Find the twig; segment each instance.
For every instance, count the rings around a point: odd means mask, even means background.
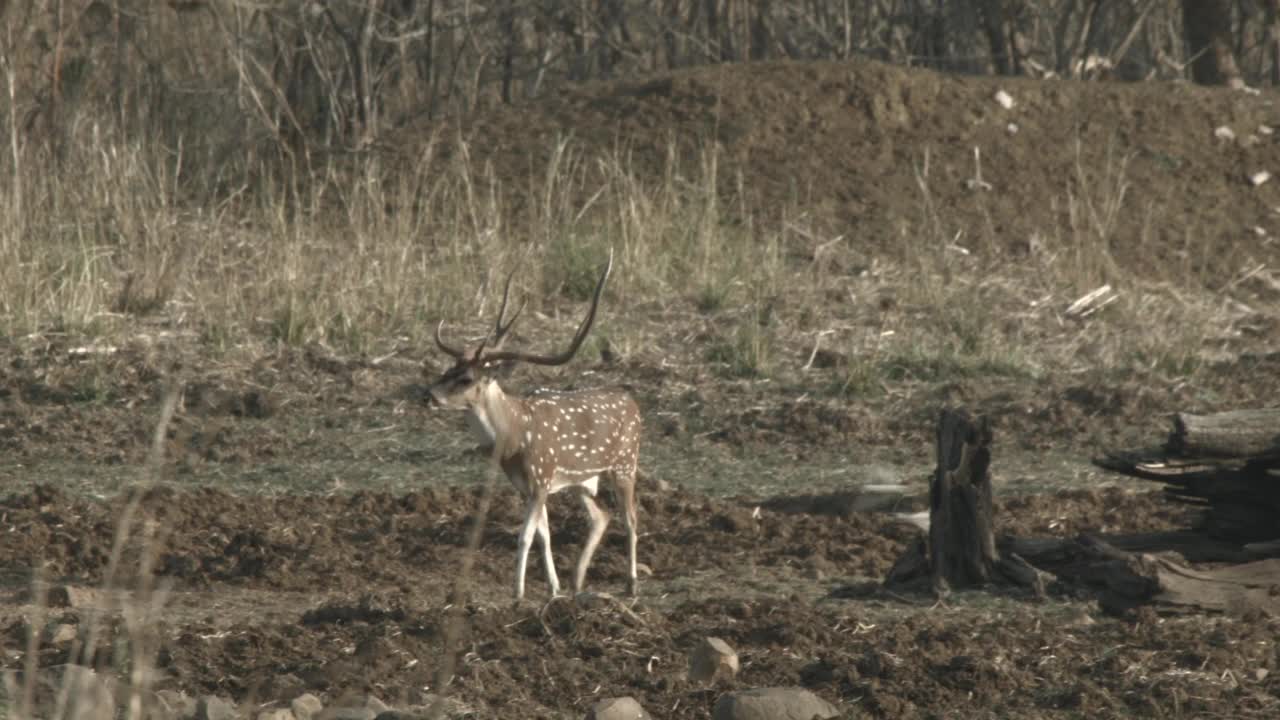
[[[483,537],[483,532],[490,506],[498,472],[498,452],[495,448],[492,462],[489,467],[475,516],[460,563],[458,574],[451,594],[449,617],[445,621],[443,648],[443,656],[435,674],[434,684],[439,697],[427,710],[426,717],[435,720],[444,716],[448,709],[446,691],[447,686],[452,680],[460,642],[466,593],[473,570],[476,552]]]
[[[813,348],[806,363],[802,368],[802,370],[808,370],[812,369],[813,364],[819,351],[822,337],[829,334],[833,334],[835,331],[831,329],[826,329],[828,330],[819,331],[816,336]]]

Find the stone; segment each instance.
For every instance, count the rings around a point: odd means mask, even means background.
[[[155,703],[158,716],[175,720],[188,720],[194,717],[196,710],[196,700],[182,692],[169,689],[165,689],[155,692]]]
[[[194,720],[235,720],[239,717],[237,709],[234,703],[216,696],[201,696],[197,701]]]
[[[154,711],[151,716],[162,717],[167,720],[190,720],[196,716],[196,699],[183,692],[166,690],[158,691],[151,695],[152,701],[151,706]]]
[[[264,700],[268,699],[277,701],[286,705],[290,700],[306,692],[307,686],[301,678],[292,673],[285,672],[271,676],[266,681],[260,691]]]
[[[296,720],[310,720],[321,713],[323,709],[323,704],[315,695],[308,693],[297,696],[292,702],[290,706]]]
[[[112,684],[89,667],[71,664],[49,667],[41,679],[53,692],[55,697],[65,694],[66,704],[60,717],[66,720],[114,720],[115,700]]]
[[[836,707],[804,688],[788,687],[770,687],[731,692],[722,695],[715,704],[712,714],[712,720],[825,720],[838,717],[839,713]]]
[[[51,645],[64,645],[73,642],[76,638],[78,633],[78,629],[76,625],[68,623],[60,623],[49,626],[48,630],[48,638],[47,642]]]
[[[257,720],[297,720],[291,709],[287,708],[278,708],[261,712],[257,716]]]
[[[421,702],[410,708],[408,712],[408,719],[426,718],[437,720],[455,718],[471,717],[475,714],[470,707],[455,698],[449,697],[444,697],[431,693],[427,693],[422,697]],[[398,719],[392,718],[382,718],[382,720],[407,720],[403,717]]]
[[[629,696],[607,698],[599,701],[594,704],[586,715],[586,720],[652,720],[650,714],[633,698]]]
[[[367,707],[338,706],[326,708],[314,716],[315,720],[375,720],[379,712]]]
[[[390,710],[389,706],[376,697],[371,695],[348,694],[341,697],[331,705],[314,716],[316,720],[374,720],[379,714]]]
[[[104,604],[102,594],[99,589],[69,585],[58,585],[49,588],[46,598],[47,606],[53,608],[79,608],[98,607]]]
[[[705,638],[694,650],[690,656],[688,678],[693,683],[709,683],[721,677],[733,679],[739,671],[740,664],[737,654],[726,642],[718,638]]]

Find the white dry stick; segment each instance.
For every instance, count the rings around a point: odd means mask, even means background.
[[[984,180],[982,174],[980,152],[980,148],[976,146],[974,148],[975,172],[975,177],[966,180],[966,187],[970,190],[984,190],[989,191],[993,189],[992,185]]]
[[[1088,293],[1075,301],[1066,309],[1064,314],[1069,317],[1085,318],[1115,301],[1118,297],[1110,285],[1106,284]]]
[[[831,329],[826,329],[828,330],[819,331],[815,338],[815,343],[806,363],[802,368],[802,370],[808,370],[812,369],[813,364],[819,351],[822,337],[826,335],[833,334],[835,331]]]

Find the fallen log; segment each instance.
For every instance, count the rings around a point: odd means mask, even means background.
[[[1175,553],[1191,563],[1241,563],[1280,555],[1280,546],[1261,544],[1257,546],[1246,546],[1212,537],[1203,531],[1189,530],[1097,535],[1098,539],[1119,550],[1129,553],[1141,553],[1160,554]],[[1002,553],[1014,553],[1036,567],[1056,575],[1060,574],[1064,563],[1069,563],[1078,544],[1078,538],[1046,537],[1003,537],[997,544]]]
[[[1206,415],[1179,413],[1174,416],[1174,430],[1170,436],[1167,448],[1171,454],[1187,457],[1280,459],[1280,408],[1267,408],[1230,411]]]
[[[1259,613],[1280,618],[1280,559],[1269,559],[1203,570],[1191,569],[1175,554],[1128,553],[1094,536],[1083,535],[1059,547],[1056,562],[1043,558],[1060,581],[1092,588],[1098,592],[1099,605],[1106,613],[1123,614],[1139,606],[1150,606],[1162,613],[1209,612],[1246,616]]]
[[[1093,461],[1096,465],[1120,474],[1165,483],[1165,494],[1172,499],[1204,508],[1199,527],[1215,538],[1241,543],[1255,543],[1280,539],[1280,408],[1240,410],[1206,415],[1179,413],[1173,417],[1173,429],[1163,447],[1136,451],[1111,451]]]
[[[952,588],[980,586],[995,582],[1031,588],[1038,596],[1044,595],[1044,576],[1014,553],[1004,555],[997,550],[993,525],[992,494],[989,474],[991,429],[985,416],[974,420],[963,410],[944,409],[940,416],[937,431],[937,464],[930,485],[930,522],[927,542],[922,538],[897,560],[884,581],[887,587],[910,587],[928,583],[935,596],[944,597]]]

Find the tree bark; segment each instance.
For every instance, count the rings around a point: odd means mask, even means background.
[[[929,536],[931,577],[934,585],[971,586],[984,584],[989,580],[998,557],[994,542],[992,501],[989,475],[991,431],[985,417],[974,423],[966,412],[946,410],[942,413],[937,431],[937,462],[930,490],[930,531]]]
[[[1265,0],[1265,25],[1267,29],[1269,68],[1269,74],[1272,85],[1280,85],[1280,0]]]
[[[1108,613],[1122,614],[1140,606],[1148,605],[1165,613],[1210,612],[1244,615],[1259,613],[1274,616],[1280,615],[1280,595],[1272,591],[1280,584],[1280,559],[1268,559],[1205,570],[1195,570],[1183,564],[1180,557],[1169,553],[1155,554],[1126,552],[1097,537],[1082,535],[1076,539],[1058,541],[1037,552],[1026,546],[1026,541],[1017,541],[1024,549],[1034,553],[1038,567],[1053,572],[1061,581],[1090,587],[1097,591],[1100,606]]]
[[[1179,412],[1174,418],[1174,430],[1169,440],[1168,451],[1182,456],[1206,458],[1260,458],[1273,457],[1280,461],[1280,408],[1229,411],[1208,415],[1197,415]]]
[[[937,464],[930,486],[930,525],[927,543],[922,540],[896,561],[885,582],[889,586],[915,584],[927,576],[934,596],[945,596],[951,588],[980,586],[997,581],[1030,587],[1039,596],[1044,594],[1043,575],[1015,554],[1003,558],[997,550],[994,537],[992,499],[989,472],[992,432],[985,416],[974,420],[965,411],[946,409],[941,414],[937,430]]]
[[[1227,85],[1233,87],[1243,87],[1243,81],[1232,50],[1232,0],[1182,0],[1184,34],[1191,59],[1192,78],[1194,82],[1207,85]]]

